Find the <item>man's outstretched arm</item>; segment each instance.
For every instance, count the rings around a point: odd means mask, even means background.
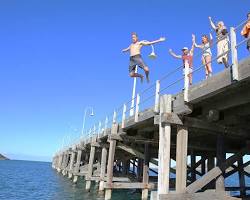
[[[161,37],[160,39],[152,41],[145,41],[145,40],[140,42],[141,45],[152,45],[157,43],[162,42],[166,40],[164,37]]]
[[[129,47],[122,50],[122,52],[126,52],[130,50],[130,45]]]
[[[173,49],[169,49],[169,51],[170,55],[174,57],[174,58],[181,59],[183,57],[181,55],[177,55],[171,50]]]

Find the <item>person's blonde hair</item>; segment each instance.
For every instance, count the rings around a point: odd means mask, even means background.
[[[133,36],[134,34],[137,38],[138,36],[136,32],[132,32],[131,35]]]

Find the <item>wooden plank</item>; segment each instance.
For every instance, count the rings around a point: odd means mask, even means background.
[[[118,182],[114,182],[116,183],[109,184],[105,183],[104,186],[105,189],[151,189],[149,190],[153,189],[156,189],[157,185],[156,183],[151,183],[145,184],[140,182],[124,183]]]
[[[181,126],[177,126],[177,138],[176,157],[176,192],[179,193],[185,193],[186,189],[187,170],[187,157],[188,139],[188,132],[186,127]]]
[[[161,118],[161,123],[164,124],[166,123],[169,124],[183,125],[182,119],[175,113],[163,113],[162,112],[161,117],[159,115],[155,115],[154,118],[154,123],[155,125],[159,125],[160,121]]]
[[[249,151],[249,147],[247,145],[247,147],[242,149],[241,151],[230,157],[223,163],[222,163],[220,167],[216,167],[211,170],[199,179],[191,184],[187,187],[187,193],[194,193],[198,191],[214,179],[218,177],[222,172],[243,156]]]
[[[184,96],[182,91],[181,93],[177,94],[178,95],[173,96],[173,113],[175,113],[179,115],[187,115],[191,113],[193,109],[191,104],[187,104],[184,100]]]
[[[171,128],[170,124],[166,124],[162,125],[160,122],[159,127],[159,153],[158,157],[159,161],[158,168],[158,195],[163,194],[167,194],[169,191],[169,184],[170,164],[170,156],[171,132]],[[172,103],[172,99],[171,95],[162,95],[160,99],[160,116],[162,115],[161,114],[166,112],[169,113],[173,110],[171,108]]]
[[[118,134],[110,134],[109,136],[109,140],[112,140],[123,141],[122,137]]]
[[[191,128],[201,129],[209,131],[212,134],[222,133],[224,134],[226,130],[227,136],[237,137],[238,138],[239,136],[246,137],[247,134],[248,136],[248,132],[241,130],[240,131],[233,128],[227,127],[227,126],[216,123],[209,122],[195,118],[188,117],[184,116],[183,118],[183,122],[184,126]]]
[[[100,145],[98,142],[93,142],[92,141],[91,146],[96,147],[98,147],[99,149]]]
[[[163,124],[167,123],[170,124],[183,125],[183,123],[181,119],[177,114],[173,113],[162,113],[161,116],[161,123]]]
[[[230,168],[232,167],[234,169],[229,169],[228,167],[227,172],[225,175],[225,179],[226,178],[230,176],[238,171],[239,171],[239,170],[241,166],[236,167],[237,166],[232,165]],[[248,161],[242,165],[243,169],[244,168],[250,164],[250,161]],[[243,171],[246,176],[248,173],[244,171]],[[229,170],[231,171],[228,171]]]
[[[210,191],[206,191],[204,192],[189,194],[176,194],[172,193],[165,195],[160,195],[160,196],[159,200],[241,200],[238,198],[231,197],[225,192],[220,192]]]
[[[131,182],[131,180],[127,177],[113,177],[113,182]],[[100,181],[101,179],[100,176],[93,176],[89,179],[92,181]],[[107,177],[105,176],[102,180],[104,180],[104,183],[105,183],[106,180],[107,182]],[[104,184],[103,185],[104,188]]]

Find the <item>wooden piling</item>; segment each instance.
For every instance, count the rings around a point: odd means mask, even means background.
[[[90,191],[91,185],[91,179],[93,171],[93,167],[95,154],[95,148],[96,148],[93,144],[94,141],[95,143],[95,140],[93,140],[91,146],[90,154],[89,158],[89,162],[87,175],[86,178],[86,190],[89,191]]]
[[[243,162],[243,158],[241,158],[238,160],[238,164],[239,170],[238,172],[239,176],[239,180],[240,192],[240,196],[242,197],[246,196],[246,189],[245,178],[244,173]]]
[[[110,139],[109,153],[108,157],[107,174],[107,184],[109,187],[110,188],[106,188],[105,193],[105,200],[110,200],[111,198],[112,192],[112,188],[113,174],[114,160],[116,144],[117,141],[113,139]],[[118,129],[118,125],[115,123],[113,123],[112,127],[111,134],[117,134]]]
[[[68,174],[68,178],[71,179],[73,175],[73,171],[75,159],[75,154],[76,154],[74,150],[72,150],[70,154],[70,162]]]
[[[77,150],[77,156],[76,165],[74,171],[75,174],[73,179],[73,183],[76,183],[78,179],[78,175],[77,175],[79,172],[81,160],[82,152],[82,150]]]
[[[224,141],[224,137],[222,135],[218,135],[217,138],[217,166],[220,166],[225,160],[225,154]],[[225,191],[225,185],[224,181],[225,183],[224,176],[224,170],[223,172],[216,180],[216,191]]]
[[[209,154],[208,156],[207,167],[207,171],[208,171],[212,170],[215,166],[215,159],[213,155]],[[215,186],[214,182],[210,182],[212,183],[209,183],[207,188],[210,189],[214,189],[215,187]]]
[[[161,115],[164,113],[171,113],[172,109],[171,110],[172,99],[171,95],[162,95],[160,99],[160,113],[159,134],[159,141],[158,160],[159,158],[158,164],[159,162],[158,169],[158,196],[162,194],[168,194],[169,190],[169,183],[170,163],[170,154],[171,134],[171,125],[167,123],[162,124],[161,121]]]
[[[190,153],[191,159],[191,180],[193,183],[196,179],[196,175],[195,170],[196,170],[195,166],[196,162],[196,156],[194,150],[191,150],[191,155]]]
[[[106,169],[107,157],[107,149],[104,145],[102,148],[101,160],[101,164],[100,179],[99,190],[100,192],[104,191],[104,181],[106,173]]]
[[[176,156],[176,192],[179,193],[185,193],[186,188],[187,170],[187,157],[188,139],[188,131],[186,127],[182,126],[177,126],[177,137]]]
[[[144,185],[148,184],[149,180],[149,162],[150,158],[149,151],[149,146],[146,142],[145,147],[144,154],[145,158],[144,156],[143,171],[143,183]],[[142,191],[142,195],[141,199],[143,200],[147,200],[148,198],[148,188],[144,188]]]

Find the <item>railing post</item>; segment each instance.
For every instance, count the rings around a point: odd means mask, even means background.
[[[101,121],[99,121],[99,125],[98,129],[97,138],[99,138],[101,131],[101,125],[102,125]]]
[[[108,118],[107,116],[105,120],[104,131],[104,135],[108,134],[107,133],[107,128],[108,122]]]
[[[117,115],[116,111],[114,109],[113,118],[113,123],[116,123],[116,119]]]
[[[134,114],[134,105],[135,99],[136,87],[136,83],[137,79],[138,78],[134,77],[133,87],[132,94],[131,106],[130,111],[130,116],[133,116]],[[138,67],[136,64],[135,73],[137,73]]]
[[[189,76],[189,64],[187,60],[185,60],[184,65],[184,101],[187,102],[188,102],[188,97],[189,83],[189,79],[188,74]]]
[[[237,48],[237,44],[235,28],[233,27],[231,27],[230,30],[231,48],[232,64],[232,79],[235,81],[237,81],[239,77],[238,76],[238,63]]]
[[[122,121],[122,126],[120,127],[124,128],[125,126],[126,112],[126,107],[127,107],[125,103],[123,107]]]
[[[89,134],[89,141],[91,141],[91,133],[92,129],[90,128],[89,132],[88,136]]]
[[[93,131],[93,136],[92,141],[94,137],[95,139],[96,130],[96,126],[94,124]]]
[[[155,98],[155,106],[154,111],[155,113],[159,113],[159,106],[160,92],[160,82],[158,79],[156,82]]]
[[[138,93],[136,99],[136,104],[135,117],[135,122],[138,122],[139,112],[140,96]]]

